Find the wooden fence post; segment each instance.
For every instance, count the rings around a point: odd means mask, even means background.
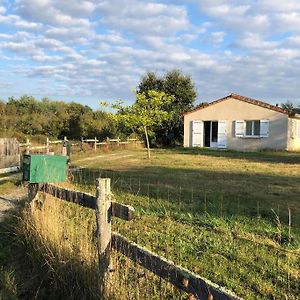
[[[95,152],[97,149],[97,138],[95,137],[94,148]]]
[[[110,182],[110,178],[97,178],[96,201],[96,208],[97,236],[97,242],[99,262],[99,269],[101,293],[101,299],[104,299],[107,292],[107,288],[109,277],[110,251],[111,253],[111,219],[112,215],[111,198]]]
[[[83,147],[84,141],[83,137],[81,137],[80,147],[80,151],[83,151]]]
[[[28,199],[30,203],[31,211],[34,211],[34,209],[36,206],[36,205],[38,198],[39,184],[37,183],[29,183],[28,186]]]
[[[30,152],[30,144],[29,139],[26,139],[26,152],[25,152],[28,156]]]
[[[46,143],[46,154],[49,154],[49,139],[47,136]]]

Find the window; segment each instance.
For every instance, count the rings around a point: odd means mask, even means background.
[[[244,137],[265,138],[269,137],[269,120],[236,120],[235,123],[235,136],[238,137]]]
[[[260,120],[252,120],[250,121],[246,121],[246,136],[260,136]]]

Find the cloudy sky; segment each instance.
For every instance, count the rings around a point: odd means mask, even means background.
[[[5,99],[9,96],[32,95],[38,98],[46,96],[52,99],[58,99],[79,101],[96,108],[100,99],[109,100],[121,98],[130,103],[134,100],[132,91],[137,85],[141,76],[147,71],[154,71],[161,74],[173,68],[181,69],[185,73],[191,75],[198,91],[198,101],[209,101],[233,92],[248,96],[266,100],[272,103],[282,102],[288,99],[297,102],[300,98],[300,0],[175,0],[171,1],[113,0],[0,0],[0,98]]]

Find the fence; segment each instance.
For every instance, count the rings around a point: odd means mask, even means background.
[[[95,151],[100,147],[111,148],[115,147],[118,148],[122,146],[131,145],[138,146],[136,145],[144,144],[144,142],[139,140],[135,138],[127,138],[126,141],[121,141],[121,139],[119,137],[115,139],[113,139],[107,138],[106,141],[100,142],[96,137],[93,139],[81,139],[81,143],[80,147],[82,151],[84,147],[85,142],[86,143],[93,146],[93,148]]]
[[[1,138],[0,141],[0,174],[2,173],[6,173],[14,171],[17,171],[20,165],[20,161],[19,144],[16,138]]]
[[[60,154],[67,155],[68,147],[75,148],[80,151],[82,151],[85,149],[85,145],[87,145],[95,150],[95,151],[103,146],[106,149],[125,147],[129,145],[133,145],[135,147],[144,143],[145,142],[139,140],[135,138],[127,138],[126,141],[121,141],[121,138],[113,139],[107,138],[106,141],[100,142],[96,137],[93,139],[85,139],[81,138],[80,142],[76,141],[69,141],[67,137],[62,140],[55,140],[51,141],[48,137],[44,145],[33,145],[28,138],[26,142],[19,145],[23,152],[27,154],[34,152],[35,153],[43,153],[47,154],[55,152],[55,153]],[[69,152],[71,149],[69,148]]]
[[[46,143],[43,145],[33,146],[29,139],[26,140],[26,143],[24,143],[20,144],[20,146],[26,154],[28,154],[34,151],[39,153],[40,152],[48,154],[52,152],[54,152],[53,146],[61,144],[61,148],[60,146],[59,149],[56,149],[56,152],[60,152],[58,153],[61,154],[66,155],[66,148],[64,144],[64,143],[68,142],[67,136],[66,138],[65,136],[63,140],[56,140],[52,141],[48,138],[46,138]]]
[[[112,248],[121,253],[136,263],[185,292],[189,294],[189,299],[219,299],[223,300],[234,299],[242,299],[233,293],[186,269],[176,265],[172,262],[132,242],[118,233],[111,231],[111,225],[112,217],[116,217],[127,221],[134,219],[134,210],[131,206],[125,205],[112,201],[111,197],[110,182],[110,178],[97,179],[96,196],[63,188],[49,184],[44,184],[40,186],[36,184],[30,184],[28,189],[29,197],[34,208],[37,200],[36,196],[39,191],[53,196],[56,198],[77,204],[81,206],[95,210],[96,214],[97,236],[97,243],[99,263],[99,271],[101,283],[101,298],[105,297],[107,287],[110,283],[110,256]]]

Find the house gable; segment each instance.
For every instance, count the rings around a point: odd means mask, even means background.
[[[205,109],[212,106],[229,99],[233,99],[245,102],[249,104],[258,106],[271,110],[288,115],[290,115],[288,111],[280,107],[272,105],[268,103],[262,101],[232,93],[232,94],[229,95],[214,101],[207,104],[202,105],[202,104],[196,107],[192,110],[188,112],[184,113],[184,115],[187,115],[197,111]]]

